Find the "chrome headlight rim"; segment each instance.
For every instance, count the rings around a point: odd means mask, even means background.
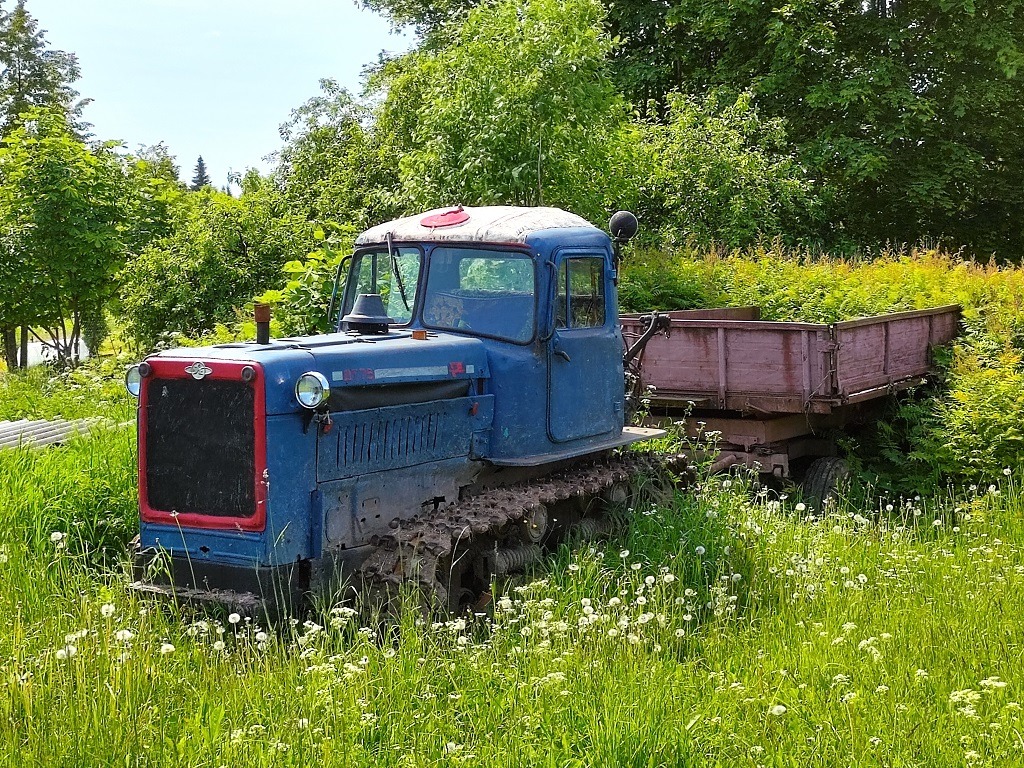
[[[124,377],[124,385],[129,394],[139,400],[141,393],[141,388],[143,377],[141,371],[140,364],[136,364],[129,367],[126,371]]]
[[[295,386],[295,398],[299,405],[308,410],[315,410],[325,403],[330,398],[330,384],[324,375],[316,371],[310,371],[301,375],[297,380]],[[315,385],[308,392],[317,393],[316,400],[304,400],[302,390],[303,384],[311,384]]]

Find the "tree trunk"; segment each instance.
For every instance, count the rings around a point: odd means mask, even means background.
[[[27,370],[28,364],[28,356],[29,328],[26,326],[22,326],[21,330],[20,349],[20,356],[19,367]]]
[[[9,371],[15,370],[18,366],[18,353],[16,334],[15,328],[5,327],[0,328],[0,333],[3,339],[3,352],[6,364]]]

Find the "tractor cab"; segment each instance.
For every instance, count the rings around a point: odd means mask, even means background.
[[[389,222],[366,231],[357,239],[336,319],[338,332],[352,332],[366,325],[359,303],[372,295],[380,296],[380,318],[391,330],[408,329],[425,342],[451,334],[479,340],[486,351],[490,376],[485,387],[495,395],[495,418],[486,458],[493,463],[534,465],[623,443],[624,393],[621,359],[623,344],[617,314],[616,264],[610,237],[580,217],[554,208],[493,207],[445,209]]]

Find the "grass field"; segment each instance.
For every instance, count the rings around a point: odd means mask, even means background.
[[[597,547],[558,551],[533,579],[500,598],[493,616],[428,625],[412,610],[396,624],[361,623],[344,605],[315,618],[272,628],[190,615],[140,601],[127,591],[123,549],[135,530],[134,433],[115,428],[49,451],[0,451],[0,682],[0,751],[5,765],[360,766],[496,765],[577,766],[920,766],[1024,764],[1021,706],[1024,701],[1024,493],[1017,473],[998,473],[985,484],[924,499],[884,499],[868,509],[835,508],[825,519],[807,519],[796,500],[753,496],[741,478],[706,478],[670,500],[633,509],[622,535]],[[41,395],[31,408],[52,414],[80,396],[117,415],[129,406],[100,381],[78,392]],[[3,383],[10,413],[12,382]]]

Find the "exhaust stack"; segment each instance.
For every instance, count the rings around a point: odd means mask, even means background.
[[[256,325],[256,343],[263,345],[269,344],[270,336],[271,305],[263,303],[256,303],[254,306],[254,317]]]

